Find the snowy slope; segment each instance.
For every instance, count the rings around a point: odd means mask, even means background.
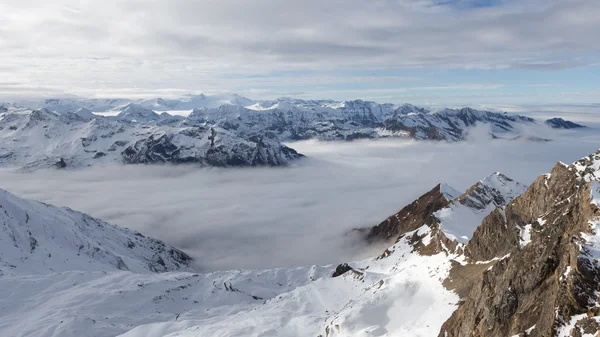
[[[497,208],[505,206],[526,190],[527,186],[515,181],[500,173],[496,172],[475,184],[464,193],[455,199],[449,206],[437,211],[434,215],[440,222],[441,228],[448,237],[462,243],[467,243],[475,230],[481,223],[484,218]]]
[[[146,237],[137,232],[114,226],[81,213],[65,208],[59,208],[45,204],[17,197],[0,189],[0,276],[25,273],[32,274],[45,274],[49,272],[59,272],[72,270],[93,271],[129,270],[142,273],[170,271],[187,268],[191,259],[184,253],[157,240]]]
[[[60,163],[61,167],[78,167],[106,163],[197,163],[202,165],[227,166],[285,165],[288,161],[302,157],[293,150],[268,137],[240,137],[235,133],[216,126],[203,124],[183,125],[181,118],[159,114],[135,104],[129,104],[115,117],[94,116],[91,120],[89,115],[79,109],[77,113],[58,113],[47,110],[11,109],[0,115],[0,165],[22,167],[26,169],[35,169],[54,166]]]
[[[74,112],[80,108],[85,108],[94,112],[101,112],[106,116],[119,114],[131,104],[144,109],[162,112],[171,111],[175,114],[179,114],[183,111],[191,112],[188,122],[192,124],[196,121],[207,121],[221,124],[225,128],[247,136],[271,131],[282,141],[315,138],[326,140],[350,140],[359,138],[398,137],[456,141],[464,139],[469,128],[482,124],[489,125],[491,134],[499,138],[516,138],[522,135],[519,126],[544,125],[531,118],[512,114],[485,111],[468,108],[456,109],[445,109],[435,112],[409,104],[402,105],[358,100],[351,101],[309,100],[286,98],[268,101],[256,101],[234,94],[208,95],[187,95],[181,99],[117,100],[77,99],[53,99],[40,102],[18,102],[13,105],[60,112]],[[568,120],[548,125],[557,128],[566,128],[572,125]]]
[[[152,273],[144,266],[153,248],[145,242],[139,251],[132,251],[126,239],[137,234],[88,218],[80,213],[17,198],[5,192],[0,197],[2,227],[0,257],[11,260],[14,266],[4,266],[0,281],[0,336],[103,336],[143,337],[180,336],[438,336],[445,321],[478,325],[480,315],[503,321],[512,332],[493,336],[511,336],[524,331],[534,332],[543,327],[524,320],[548,323],[518,307],[524,303],[532,310],[542,310],[559,329],[551,330],[568,337],[573,330],[597,332],[598,326],[582,324],[589,320],[598,321],[597,285],[600,272],[600,225],[598,204],[600,199],[600,151],[569,166],[558,164],[551,174],[541,176],[510,208],[519,203],[534,218],[542,215],[537,222],[523,227],[522,240],[506,240],[514,247],[491,259],[469,261],[462,248],[444,234],[470,238],[473,218],[487,212],[489,208],[504,207],[524,190],[524,186],[499,173],[483,179],[458,197],[455,189],[443,184],[433,190],[451,204],[433,214],[440,224],[426,217],[426,223],[416,229],[399,233],[399,239],[378,257],[336,266],[312,266],[263,270],[242,270],[205,273],[176,272]],[[480,242],[484,250],[502,235],[518,239],[514,223],[524,216],[515,208],[515,217],[498,218],[485,231],[477,231]],[[540,307],[540,300],[552,297],[535,297],[535,290],[558,289],[556,299],[570,303],[581,298],[586,306]],[[122,257],[130,270],[121,270],[107,254],[89,255],[90,250],[79,253],[78,239]],[[45,256],[49,246],[63,258],[57,271],[46,268],[53,261]],[[566,235],[561,231],[550,241],[552,229],[573,225],[573,230],[586,232]],[[526,288],[513,281],[528,282],[527,277],[538,277],[553,282],[538,282],[536,278]],[[555,243],[570,247],[568,253],[555,255]],[[456,325],[449,324],[441,332],[456,337]],[[464,284],[474,287],[463,289],[462,297],[443,286],[453,286],[456,291]],[[558,261],[554,268],[548,272],[547,262]],[[592,208],[581,211],[583,203],[592,204]],[[496,296],[503,305],[487,301]],[[451,314],[469,313],[452,320]],[[522,269],[523,261],[536,263]],[[463,216],[461,212],[472,212],[473,217]],[[481,294],[482,305],[474,305]],[[445,209],[451,217],[439,215]],[[515,272],[520,277],[505,277]]]
[[[358,336],[368,332],[372,336],[390,335],[433,336],[454,309],[458,300],[456,295],[444,289],[441,282],[449,270],[451,257],[441,254],[433,256],[422,256],[412,253],[412,246],[407,240],[394,245],[395,253],[385,258],[371,259],[350,264],[355,270],[333,278],[334,266],[315,266],[257,271],[227,271],[204,274],[183,273],[141,274],[128,271],[95,272],[91,271],[72,271],[42,275],[23,274],[0,277],[0,336],[91,336],[187,336],[325,336],[329,330],[329,336]],[[421,229],[422,234],[426,235],[427,229]]]
[[[188,121],[217,123],[223,127],[247,135],[268,132],[274,133],[281,140],[295,140],[315,138],[325,140],[351,140],[361,138],[397,137],[423,139],[458,141],[464,139],[469,128],[482,124],[490,125],[490,133],[499,138],[514,138],[520,135],[519,125],[535,125],[535,120],[526,117],[504,113],[497,113],[466,108],[457,110],[447,109],[436,113],[408,104],[401,105],[383,104],[358,100],[335,103],[331,101],[309,101],[290,99],[256,103],[250,106],[232,105],[224,105],[214,109],[195,109],[188,117]]]

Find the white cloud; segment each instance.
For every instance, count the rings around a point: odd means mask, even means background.
[[[184,90],[237,90],[253,83],[236,78],[225,78],[223,74],[267,74],[274,71],[321,71],[337,69],[355,70],[432,67],[559,69],[597,63],[598,47],[596,33],[599,29],[600,2],[594,0],[548,1],[535,0],[499,2],[498,6],[470,9],[460,6],[436,6],[434,1],[390,0],[365,1],[361,0],[333,1],[309,0],[233,0],[211,1],[174,0],[54,1],[33,0],[29,1],[5,0],[0,5],[0,65],[0,75],[33,88],[40,86],[76,93],[97,93],[107,89],[110,94],[132,88],[158,92],[165,88]],[[299,82],[315,85],[321,81],[318,76]],[[278,81],[295,81],[298,75],[294,74]]]
[[[308,142],[291,144],[310,157],[287,168],[227,169],[202,169],[192,166],[119,166],[95,167],[77,171],[41,171],[27,174],[15,173],[6,169],[0,170],[1,187],[22,196],[87,212],[110,222],[136,229],[184,249],[195,257],[199,266],[207,269],[258,268],[321,263],[334,263],[372,256],[355,238],[346,234],[350,229],[375,225],[440,182],[446,182],[458,189],[463,190],[493,172],[500,171],[521,182],[530,183],[535,177],[550,170],[557,161],[571,162],[595,151],[600,143],[596,130],[551,132],[543,128],[533,128],[530,133],[540,136],[557,138],[552,142],[490,141],[487,129],[476,129],[471,134],[471,141],[457,144],[389,140],[329,143]]]

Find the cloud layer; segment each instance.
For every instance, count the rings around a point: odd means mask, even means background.
[[[336,263],[375,255],[346,232],[356,228],[375,225],[440,182],[446,182],[462,191],[487,175],[500,171],[524,183],[529,183],[540,174],[548,172],[557,161],[571,162],[596,150],[600,141],[597,129],[554,133],[556,140],[552,142],[490,141],[487,136],[488,130],[484,128],[472,131],[471,141],[457,144],[387,140],[338,143],[300,142],[291,145],[309,157],[287,168],[229,169],[202,169],[192,166],[117,166],[95,167],[78,171],[42,171],[26,174],[17,173],[6,169],[0,170],[1,187],[19,195],[62,206],[68,206],[122,226],[130,227],[184,249],[195,257],[199,267],[206,270],[273,267],[314,264]],[[542,129],[530,130],[539,136],[547,136]],[[371,247],[379,252],[380,247]]]
[[[319,92],[318,87],[332,81],[338,83],[369,82],[373,70],[440,68],[548,70],[587,66],[598,63],[598,41],[600,2],[593,0],[528,0],[524,1],[348,0],[341,1],[301,0],[202,0],[140,0],[88,1],[60,0],[50,2],[41,0],[22,1],[6,0],[0,4],[0,49],[0,78],[11,79],[0,84],[4,93],[53,95],[66,92],[90,95],[127,96],[170,95],[194,90],[223,91],[243,91],[268,96],[284,93],[291,87],[307,86],[312,93]],[[424,72],[415,76],[402,76],[393,82],[397,87],[420,77]],[[476,86],[489,86],[495,83],[469,83]],[[352,72],[348,74],[335,73],[336,70]]]

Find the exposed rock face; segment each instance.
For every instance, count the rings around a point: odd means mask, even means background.
[[[338,277],[346,273],[346,272],[355,270],[346,263],[344,263],[337,266],[336,269],[332,275],[333,278]]]
[[[56,168],[61,169],[66,168],[67,166],[67,165],[63,158],[59,158],[61,159],[55,164]]]
[[[204,165],[225,167],[230,166],[284,166],[289,161],[300,158],[304,156],[292,149],[265,137],[256,137],[246,140],[240,139],[231,133],[220,131],[211,128],[209,132],[191,136],[180,134],[160,134],[152,135],[146,139],[141,140],[126,148],[121,154],[125,163],[132,164],[165,163],[198,163]]]
[[[292,149],[282,144],[270,133],[242,137],[236,132],[229,131],[211,124],[195,123],[186,124],[181,116],[159,115],[150,110],[135,104],[128,104],[117,117],[96,116],[88,110],[79,109],[77,113],[64,112],[58,113],[43,109],[32,111],[25,109],[11,110],[0,119],[0,140],[6,140],[0,150],[0,165],[18,166],[25,170],[53,167],[63,167],[76,168],[102,163],[150,164],[157,163],[195,163],[208,166],[282,166],[303,156]],[[44,142],[37,141],[40,135],[46,138]],[[65,159],[57,164],[58,158]],[[81,139],[75,143],[73,139]]]
[[[437,211],[447,206],[451,200],[448,200],[446,195],[442,192],[441,185],[438,185],[431,190],[384,221],[371,229],[367,235],[368,241],[395,241],[402,235],[406,233],[417,229],[424,225],[438,221],[432,215]]]
[[[162,134],[157,134],[138,141],[134,144],[126,148],[121,154],[125,163],[132,164],[163,163],[187,163],[200,161],[198,160],[200,159],[193,156],[186,156],[184,149],[174,144],[172,135]]]
[[[586,126],[569,121],[565,120],[561,118],[552,118],[545,121],[546,124],[553,128],[562,129],[585,128],[584,127]]]
[[[557,164],[550,174],[541,176],[520,196],[506,206],[505,210],[498,209],[484,219],[465,249],[465,257],[469,262],[496,260],[474,280],[458,309],[441,329],[439,336],[511,336],[520,334],[530,336],[555,336],[560,331],[563,336],[580,336],[583,330],[595,335],[598,327],[586,317],[597,317],[600,310],[597,305],[600,273],[594,241],[596,228],[589,225],[597,223],[600,211],[592,199],[599,154],[570,165]],[[457,265],[455,272],[460,274],[465,267]],[[565,328],[565,323],[572,323],[576,328]]]
[[[439,337],[498,336],[600,336],[600,151],[570,165],[558,163],[549,174],[542,175],[530,186],[526,188],[503,175],[497,173],[477,183],[463,194],[451,201],[440,196],[440,185],[369,231],[369,239],[385,239],[409,243],[414,254],[427,255],[443,254],[457,258],[444,285],[462,297],[458,308],[444,324],[439,333]],[[483,214],[470,238],[463,242],[457,242],[448,230],[449,213],[461,215],[455,225],[464,225],[469,221],[465,216],[464,209]],[[378,258],[384,259],[395,253],[393,245]]]

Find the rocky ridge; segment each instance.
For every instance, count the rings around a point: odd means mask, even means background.
[[[479,125],[487,125],[492,138],[549,141],[548,138],[522,134],[521,128],[544,125],[528,117],[511,114],[477,110],[472,108],[446,109],[434,112],[408,104],[382,104],[360,100],[339,102],[324,100],[303,100],[284,98],[272,101],[253,101],[238,95],[213,96],[197,95],[178,100],[122,100],[49,99],[42,102],[19,102],[4,105],[0,113],[0,164],[34,169],[44,167],[51,167],[60,162],[66,163],[66,167],[77,167],[109,162],[140,163],[195,163],[214,166],[255,166],[259,165],[280,166],[303,156],[281,142],[311,139],[348,141],[358,139],[392,137],[456,142],[466,139],[471,129]],[[545,122],[554,128],[573,128],[577,124],[557,118]],[[188,109],[188,117],[168,113],[179,109]]]
[[[26,170],[53,167],[60,163],[61,167],[79,167],[97,164],[115,163],[138,164],[165,163],[191,163],[210,166],[278,166],[285,165],[290,161],[303,156],[270,136],[243,137],[215,125],[196,123],[192,125],[180,125],[182,118],[157,113],[130,103],[115,117],[90,116],[89,111],[79,110],[75,113],[59,113],[46,110],[10,109],[0,117],[0,164],[7,166],[20,166]]]
[[[532,185],[525,189],[511,188],[512,194],[480,193],[485,189],[480,182],[469,189],[466,193],[452,201],[441,199],[438,186],[370,231],[369,239],[408,241],[414,247],[413,252],[422,255],[445,254],[452,257],[452,267],[444,283],[446,287],[456,292],[461,298],[457,309],[441,328],[439,337],[456,336],[594,336],[600,332],[600,307],[597,302],[600,286],[600,207],[600,151],[569,165],[559,163],[547,174],[538,177]],[[492,210],[480,219],[471,236],[462,242],[445,229],[443,213],[457,204],[473,206],[473,210],[481,210],[484,204]],[[381,259],[394,255],[393,247],[382,254]],[[478,195],[484,203],[472,202],[472,195]],[[510,182],[505,176],[494,174],[499,180]],[[466,225],[458,221],[456,225]]]

